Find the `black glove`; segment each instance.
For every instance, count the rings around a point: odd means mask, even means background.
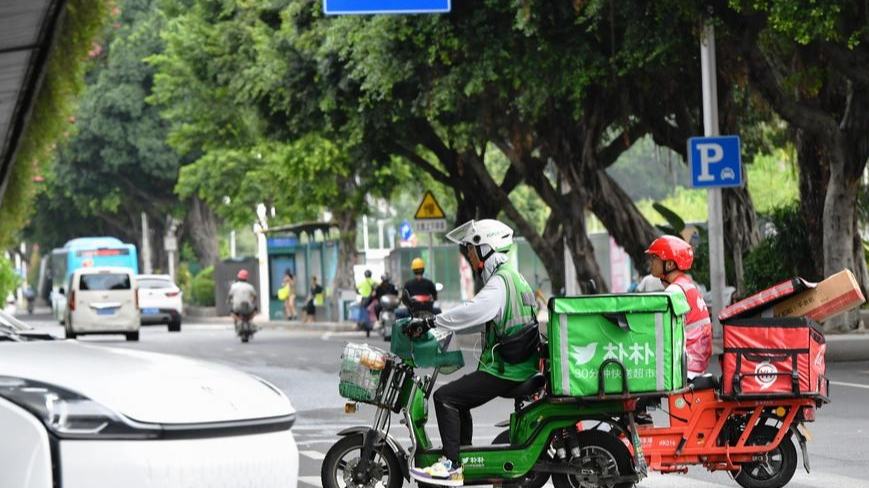
[[[404,327],[404,332],[409,338],[414,339],[421,337],[427,333],[431,329],[435,327],[434,318],[430,317],[428,318],[414,318]]]

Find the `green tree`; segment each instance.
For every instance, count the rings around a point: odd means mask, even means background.
[[[717,8],[715,14],[737,41],[730,46],[744,61],[750,84],[795,132],[800,179],[801,209],[815,256],[816,273],[827,276],[845,268],[853,269],[863,288],[869,287],[869,275],[859,234],[856,206],[860,180],[869,159],[869,24],[869,13],[863,1],[768,0],[760,2],[730,2]],[[835,321],[831,327],[857,323],[856,313]]]
[[[76,98],[83,88],[83,79],[89,52],[102,27],[109,19],[108,12],[109,2],[98,0],[70,0],[65,4],[65,11],[48,58],[43,79],[35,98],[27,127],[20,141],[14,163],[0,203],[0,245],[10,245],[34,213],[34,202],[40,190],[35,178],[50,167],[56,146],[64,137],[67,118],[73,110]]]
[[[74,122],[74,131],[68,142],[61,146],[52,174],[47,178],[47,189],[38,206],[55,211],[38,216],[32,227],[37,239],[57,242],[87,232],[107,233],[142,244],[140,213],[148,214],[153,233],[149,238],[155,241],[155,267],[166,267],[160,243],[170,215],[181,217],[186,214],[174,189],[182,159],[166,142],[168,130],[157,109],[144,101],[151,91],[154,69],[143,59],[163,50],[159,33],[165,21],[159,10],[153,8],[152,0],[126,0],[120,6],[119,15],[107,34],[105,47],[101,48],[87,76],[87,88],[81,99]],[[200,239],[197,252],[206,262],[216,260],[216,236],[210,242]],[[188,234],[202,234],[202,219],[187,219]],[[56,226],[56,211],[67,215],[66,225]],[[53,222],[37,222],[50,216]]]

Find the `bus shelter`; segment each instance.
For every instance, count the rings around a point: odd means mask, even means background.
[[[337,269],[339,245],[335,223],[319,222],[311,222],[270,228],[266,232],[266,241],[268,261],[268,287],[265,291],[269,298],[269,320],[284,320],[284,304],[278,297],[278,291],[283,285],[284,276],[288,273],[293,274],[295,286],[291,293],[299,315],[303,313],[304,304],[309,295],[311,278],[316,276],[319,284],[324,288],[324,300],[317,304],[317,320],[330,316],[332,304],[328,297],[332,296],[334,279]]]

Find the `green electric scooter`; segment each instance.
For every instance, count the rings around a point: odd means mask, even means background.
[[[629,488],[645,476],[646,469],[633,414],[636,399],[608,399],[591,401],[569,397],[554,397],[547,394],[546,376],[538,374],[515,388],[507,397],[515,400],[515,409],[508,422],[500,425],[508,428],[486,446],[462,446],[461,452],[465,485],[493,484],[511,487],[540,488],[551,478],[556,488],[601,487]],[[428,415],[428,402],[439,373],[458,370],[464,363],[461,351],[447,351],[451,337],[430,331],[418,339],[409,340],[403,331],[409,320],[401,320],[394,325],[390,354],[374,359],[354,358],[352,348],[367,347],[349,344],[343,356],[341,392],[346,398],[376,406],[373,425],[349,428],[339,433],[340,438],[329,450],[323,462],[321,473],[323,488],[400,488],[409,477],[410,465],[427,466],[438,460],[443,452],[434,448],[425,431]],[[409,449],[402,446],[390,433],[392,413],[399,414],[409,433]],[[361,360],[361,376],[344,375]],[[415,368],[435,368],[431,375],[415,376]],[[586,421],[595,422],[597,428],[581,431],[577,426]],[[346,411],[355,412],[356,402],[347,403]],[[603,367],[621,367],[617,362]],[[622,439],[632,440],[630,448]]]

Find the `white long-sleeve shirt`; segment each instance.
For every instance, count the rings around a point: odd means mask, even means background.
[[[494,279],[494,273],[498,266],[508,260],[504,254],[495,254],[486,261],[486,268],[483,275],[486,280],[484,287],[471,299],[456,307],[441,313],[435,317],[435,325],[449,330],[458,334],[465,334],[478,333],[484,330],[486,323],[493,320],[500,320],[506,303],[507,295],[506,284],[502,278]]]

